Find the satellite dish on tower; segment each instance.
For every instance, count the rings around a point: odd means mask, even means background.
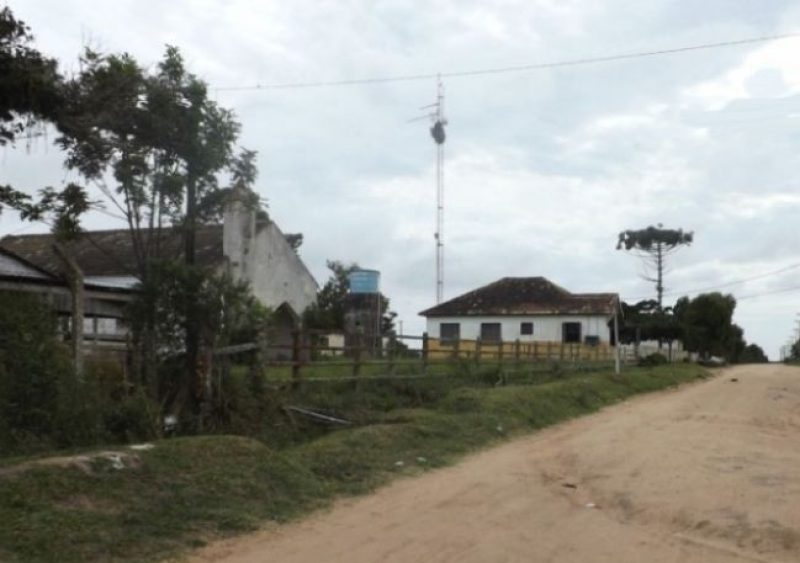
[[[437,119],[434,124],[430,129],[431,134],[436,143],[440,145],[444,143],[446,139],[446,136],[444,127],[447,123],[446,120]]]

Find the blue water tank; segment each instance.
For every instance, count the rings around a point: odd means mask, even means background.
[[[350,293],[355,294],[370,294],[379,292],[379,283],[380,273],[376,270],[359,269],[351,272],[348,277]]]

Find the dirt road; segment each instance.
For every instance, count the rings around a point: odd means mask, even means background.
[[[480,453],[455,466],[397,482],[368,497],[338,502],[332,509],[298,523],[215,544],[197,553],[192,561],[309,563],[448,562],[576,562],[671,562],[800,561],[800,369],[771,365],[729,369],[712,380],[669,392],[644,397]]]

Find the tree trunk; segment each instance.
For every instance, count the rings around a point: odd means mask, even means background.
[[[56,242],[53,246],[56,253],[63,263],[65,275],[71,296],[71,343],[73,363],[77,377],[82,378],[84,369],[83,352],[84,322],[84,280],[83,273],[69,250],[63,244]]]
[[[185,249],[185,263],[189,270],[189,282],[187,288],[188,292],[186,300],[185,350],[186,354],[185,372],[179,395],[179,408],[187,408],[194,417],[200,414],[201,398],[203,391],[203,383],[199,377],[200,345],[199,347],[200,336],[195,315],[195,307],[197,299],[197,295],[192,272],[196,264],[196,226],[197,180],[193,164],[190,160],[187,164],[187,213],[184,237]]]

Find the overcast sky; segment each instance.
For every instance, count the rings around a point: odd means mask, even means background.
[[[629,300],[653,295],[653,285],[641,280],[638,260],[614,248],[619,231],[658,223],[695,232],[695,244],[674,256],[666,282],[670,301],[688,290],[721,285],[784,269],[783,273],[724,288],[740,298],[735,320],[744,327],[747,340],[761,344],[773,359],[789,336],[800,306],[800,291],[757,295],[800,285],[798,233],[800,145],[800,37],[773,42],[590,65],[445,80],[448,135],[446,147],[445,294],[446,299],[504,276],[543,276],[575,292],[617,292]],[[800,31],[800,4],[786,0],[647,0],[558,0],[413,2],[188,0],[156,1],[14,0],[7,5],[33,28],[39,48],[74,70],[83,44],[111,52],[127,51],[146,64],[155,64],[167,43],[180,47],[191,70],[215,87],[364,78],[491,68],[670,48]],[[407,123],[437,94],[435,80],[357,86],[213,92],[220,104],[234,110],[242,124],[241,145],[259,152],[258,192],[269,201],[270,212],[284,231],[305,234],[301,255],[321,284],[327,277],[325,259],[339,259],[382,271],[382,287],[409,333],[420,333],[425,325],[416,313],[434,303],[435,148],[425,122]],[[0,153],[0,182],[31,190],[76,179],[63,169],[58,151],[41,139]],[[0,234],[47,231],[46,225],[27,225],[5,212],[0,218]],[[112,217],[94,213],[84,224],[89,228],[122,226]]]

